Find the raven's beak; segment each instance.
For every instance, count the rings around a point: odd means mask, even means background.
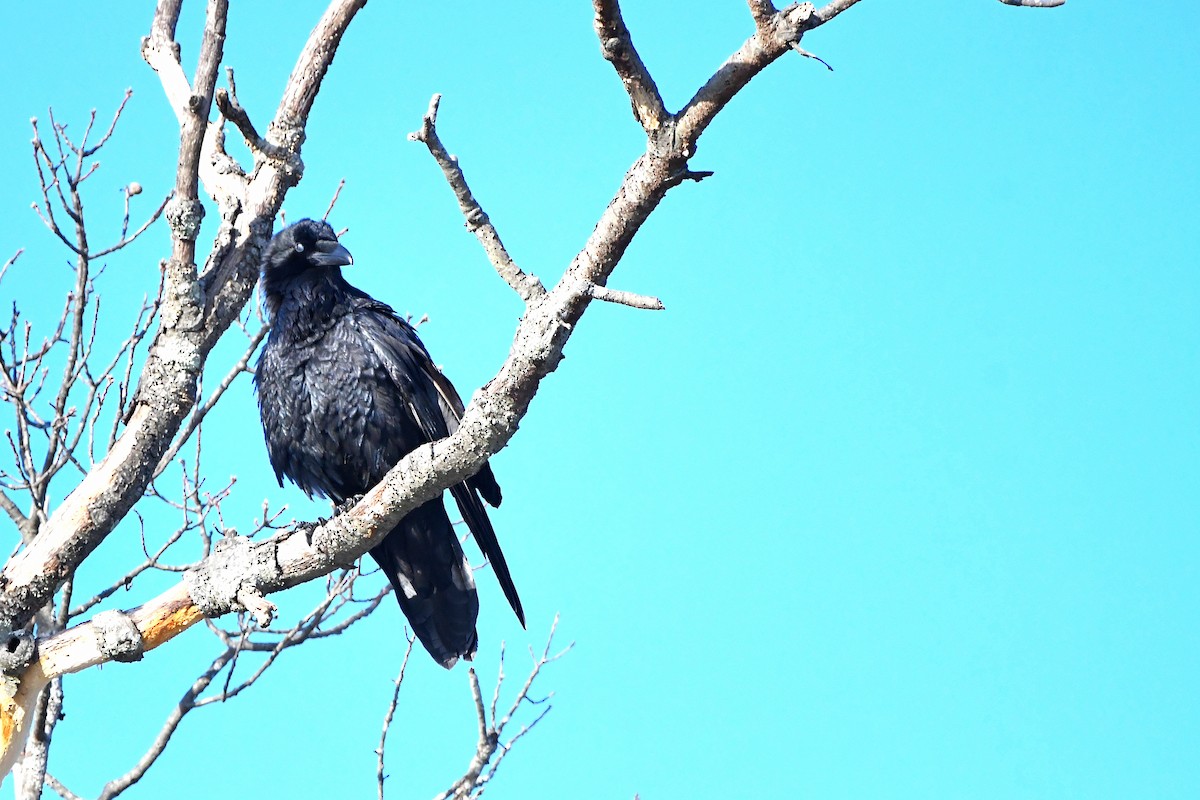
[[[315,243],[315,252],[309,258],[310,262],[318,266],[327,267],[353,265],[353,258],[349,251],[336,241],[320,240]]]

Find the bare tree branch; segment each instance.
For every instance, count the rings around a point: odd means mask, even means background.
[[[81,616],[100,603],[123,588],[128,589],[131,585],[134,579],[147,570],[159,567],[159,560],[171,546],[178,542],[189,528],[185,526],[181,526],[167,538],[157,551],[153,555],[147,554],[146,560],[134,567],[110,586],[98,593],[88,600],[70,609],[69,617],[73,618]]]
[[[1045,8],[1056,7],[1064,5],[1067,0],[1000,0],[1001,3],[1011,6],[1016,6],[1036,8]]]
[[[668,123],[670,116],[665,107],[657,86],[633,45],[631,35],[622,18],[617,0],[592,0],[595,13],[594,27],[601,44],[601,53],[614,67],[630,97],[632,109],[635,118],[649,136],[659,131]]]
[[[298,645],[319,633],[319,626],[329,615],[330,611],[344,591],[349,589],[355,577],[352,571],[347,571],[329,589],[326,595],[313,610],[270,646],[250,642],[248,638],[249,627],[243,627],[242,634],[235,647],[228,638],[224,639],[227,645],[235,649],[235,654],[244,650],[266,651],[269,655],[253,674],[230,690],[228,680],[225,687],[219,694],[196,701],[198,707],[226,701],[238,695],[255,684],[285,650]],[[343,625],[338,626],[337,634],[348,627],[353,621],[344,621]],[[360,618],[371,612],[367,611],[355,618]],[[245,590],[240,588],[239,595]],[[377,601],[371,608],[377,607]]]
[[[683,143],[682,154],[687,158],[694,153],[694,143],[729,100],[763,69],[797,44],[805,33],[825,23],[856,4],[859,0],[835,0],[816,11],[811,3],[799,3],[777,12],[768,19],[756,16],[757,32],[732,54],[677,115],[677,139]],[[751,11],[760,14],[764,9],[762,4],[754,4]]]
[[[142,50],[145,57],[158,72],[166,94],[181,123],[181,145],[176,195],[166,211],[175,237],[172,257],[168,262],[160,328],[147,356],[137,395],[127,415],[125,429],[106,456],[56,509],[35,541],[7,564],[0,577],[6,590],[0,598],[0,618],[10,629],[21,627],[140,498],[155,468],[192,404],[202,363],[222,332],[234,321],[257,280],[258,258],[286,189],[298,182],[301,168],[298,156],[307,117],[343,32],[366,0],[334,0],[310,36],[287,86],[266,138],[287,153],[288,161],[266,161],[255,174],[252,186],[234,187],[245,194],[219,205],[240,209],[228,225],[229,243],[197,282],[194,276],[195,237],[202,209],[196,202],[198,185],[188,169],[209,175],[216,186],[225,178],[213,168],[213,160],[200,158],[201,149],[215,156],[215,134],[203,136],[223,39],[225,2],[210,1],[197,80],[197,102],[179,65],[177,44],[172,37],[178,18],[179,0],[162,0]]]
[[[45,776],[45,783],[61,797],[65,800],[83,800],[83,798],[71,791],[56,778],[51,774],[48,771]]]
[[[0,266],[0,281],[5,276],[10,267],[12,267],[24,252],[24,248],[19,248],[15,253]]]
[[[827,62],[825,60],[801,47],[798,43],[793,43],[790,48],[801,56],[815,60],[825,66],[830,72],[834,71],[833,67]]]
[[[775,5],[771,0],[747,0],[748,7],[757,27],[761,28],[768,24],[770,20],[777,12]]]
[[[147,220],[131,235],[126,235],[127,228],[123,229],[121,237],[117,243],[90,254],[91,258],[96,259],[110,254],[127,246],[141,236],[155,222],[161,217],[173,195],[169,194],[159,205]],[[125,223],[128,224],[128,198],[132,195],[141,193],[140,185],[135,183],[130,185],[139,187],[137,192],[133,192],[126,186],[126,212]]]
[[[844,11],[856,4],[860,0],[834,0],[817,10],[814,15],[818,21],[818,25],[829,21]],[[809,5],[806,2],[799,5]],[[786,9],[785,12],[792,9]]]
[[[273,157],[279,157],[279,153],[274,146],[260,135],[251,120],[248,113],[240,104],[237,98],[234,72],[232,68],[227,68],[227,82],[229,86],[228,90],[222,89],[217,89],[215,95],[215,101],[221,113],[238,128],[248,146],[254,151]]]
[[[39,350],[14,318],[0,337],[0,387],[17,412],[16,431],[6,436],[15,457],[14,475],[0,474],[0,506],[21,529],[26,543],[0,574],[0,651],[26,653],[0,687],[1,770],[11,766],[28,732],[49,734],[55,699],[48,687],[61,675],[108,661],[134,660],[202,619],[238,612],[236,631],[208,624],[225,649],[191,686],[138,764],[99,795],[111,799],[139,780],[160,755],[185,713],[225,701],[254,684],[284,650],[313,638],[336,635],[377,608],[389,586],[370,598],[354,596],[355,559],[385,536],[406,513],[475,473],[510,440],[544,378],[555,370],[576,324],[593,300],[661,310],[658,298],[607,288],[608,279],[641,226],[673,187],[712,174],[689,166],[699,138],[732,97],[769,64],[791,50],[816,59],[799,45],[803,35],[853,6],[858,0],[834,0],[818,10],[809,2],[778,10],[770,0],[746,0],[756,30],[675,115],[669,112],[622,19],[617,0],[592,0],[601,50],[621,80],[648,141],[584,244],[552,291],[516,266],[436,132],[437,94],[413,139],[424,142],[442,169],[468,222],[498,273],[527,303],[508,357],[491,381],[474,395],[455,434],[410,453],[356,505],[317,526],[298,526],[259,540],[229,532],[210,547],[209,514],[225,529],[220,503],[228,490],[204,492],[199,462],[200,423],[248,363],[266,328],[251,336],[249,348],[203,404],[201,370],[218,337],[237,319],[255,283],[260,256],[287,189],[300,180],[306,120],[342,36],[365,0],[333,0],[306,43],[264,136],[238,101],[232,70],[228,90],[216,91],[229,0],[209,0],[199,59],[192,81],[184,73],[175,34],[182,0],[161,0],[142,48],[180,124],[175,190],[134,236],[127,237],[133,183],[125,188],[126,214],[116,246],[94,252],[89,248],[79,187],[97,168],[86,160],[111,137],[120,109],[98,143],[89,145],[95,114],[76,143],[51,116],[52,136],[42,143],[35,124],[34,157],[44,202],[34,208],[50,230],[75,254],[76,284],[52,338]],[[162,270],[162,289],[113,361],[98,374],[89,366],[96,330],[89,259],[115,251],[139,236],[162,213],[172,228],[172,251]],[[77,608],[70,607],[74,570],[146,493],[182,511],[183,523],[159,550],[136,569]],[[549,655],[557,619],[544,649],[509,710],[498,720],[504,656],[488,712],[474,669],[467,673],[480,732],[468,771],[442,797],[478,797],[514,744],[549,712],[549,705],[505,743],[501,735],[524,703],[541,704],[528,694],[541,668],[564,654]],[[71,615],[85,612],[148,569],[184,570],[159,560],[184,531],[197,531],[206,557],[185,570],[183,582],[130,612],[104,611],[72,629],[60,630]],[[119,393],[125,432],[114,422],[108,455],[89,470],[74,453],[84,430],[92,428],[122,356],[128,360]],[[326,575],[326,596],[292,628],[269,628],[276,610],[266,595]],[[176,502],[161,495],[154,482],[195,432],[196,459],[182,464],[183,496]],[[201,188],[213,199],[222,219],[204,267],[197,264],[197,241],[202,217]],[[50,515],[46,488],[53,474],[70,464],[88,474]],[[60,384],[46,413],[44,356],[61,340],[68,350]],[[133,397],[126,396],[135,348],[156,315],[160,323]],[[243,169],[224,150],[225,121],[232,121],[250,145],[255,169]],[[377,778],[383,798],[385,741],[397,706],[403,664],[381,734]],[[235,686],[234,672],[249,653],[259,668]],[[1065,0],[1000,0],[1011,5],[1052,6]],[[33,496],[28,513],[7,493],[23,491]],[[266,508],[254,532],[276,528]],[[49,449],[35,458],[32,442],[45,434]],[[65,797],[76,796],[48,774],[44,780]],[[79,411],[68,404],[75,386],[85,402]],[[220,693],[200,696],[226,671]],[[29,620],[37,620],[38,639],[29,635]],[[221,116],[209,120],[214,101]]]
[[[547,291],[536,276],[526,274],[513,262],[488,216],[473,196],[455,156],[449,154],[441,143],[436,131],[436,118],[441,98],[441,94],[434,94],[419,130],[409,134],[409,140],[424,142],[447,179],[458,200],[460,208],[466,220],[466,228],[477,237],[496,271],[523,300],[529,305],[545,295]]]

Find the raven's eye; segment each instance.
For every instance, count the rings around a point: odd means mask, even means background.
[[[305,251],[305,247],[303,243],[297,242],[294,247],[295,251],[298,253],[302,253]]]

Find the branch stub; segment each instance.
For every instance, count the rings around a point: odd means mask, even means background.
[[[195,604],[207,618],[215,618],[231,612],[244,609],[238,594],[269,582],[278,570],[257,558],[251,540],[235,533],[218,540],[210,557],[197,566],[184,572],[183,579],[189,594]]]
[[[116,610],[108,610],[98,613],[93,619],[98,649],[102,655],[115,661],[129,663],[141,660],[144,654],[144,644],[142,636],[137,627],[126,613]]]

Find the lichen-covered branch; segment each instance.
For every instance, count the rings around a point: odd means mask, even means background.
[[[778,12],[772,0],[747,0],[748,7],[757,27],[762,27],[769,23],[770,19]]]
[[[142,53],[159,74],[164,91],[182,126],[176,196],[167,212],[172,218],[173,248],[158,334],[151,346],[123,431],[103,460],[55,510],[28,548],[9,561],[0,577],[5,591],[0,596],[0,624],[19,629],[139,500],[161,458],[191,407],[204,359],[244,305],[256,282],[258,260],[286,191],[299,180],[302,167],[298,158],[304,125],[341,36],[365,0],[335,0],[326,11],[298,60],[266,138],[288,155],[288,161],[267,160],[235,198],[217,197],[219,205],[238,209],[226,227],[230,242],[198,278],[194,277],[194,241],[199,222],[194,187],[216,157],[214,127],[206,121],[223,40],[225,2],[210,1],[195,94],[179,66],[179,48],[173,37],[180,3],[164,0],[159,6]],[[219,194],[230,188],[222,183],[212,190]]]

